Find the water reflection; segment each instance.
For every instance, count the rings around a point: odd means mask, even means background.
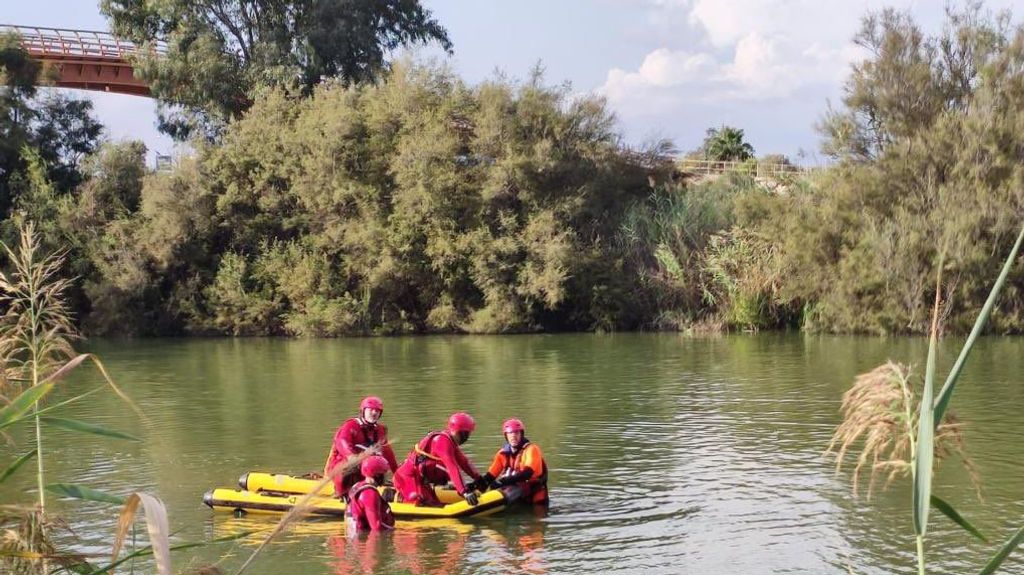
[[[386,543],[389,534],[370,533],[360,537],[349,537],[344,534],[335,534],[328,537],[326,544],[334,558],[334,574],[339,575],[369,575],[377,573],[379,568]]]
[[[327,537],[327,546],[333,557],[334,573],[341,575],[369,574],[402,572],[414,575],[439,575],[459,572],[465,559],[466,543],[474,527],[456,522],[429,521],[421,524],[413,522],[400,522],[392,532],[372,533],[361,533],[354,536],[338,533]]]
[[[487,541],[484,552],[490,557],[488,564],[495,572],[502,573],[530,575],[540,575],[550,573],[544,551],[545,523],[542,521],[526,522],[520,529],[500,531],[489,528],[481,529]],[[544,511],[539,508],[534,514],[539,517],[544,515]]]

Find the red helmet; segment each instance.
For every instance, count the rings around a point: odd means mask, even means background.
[[[364,460],[361,464],[360,469],[363,476],[369,478],[384,474],[391,468],[384,457],[377,455],[372,455]]]
[[[451,415],[448,421],[448,431],[453,432],[473,432],[475,429],[475,421],[470,415],[464,412],[458,412]]]
[[[513,432],[525,432],[525,427],[521,420],[516,418],[512,418],[505,421],[502,426],[502,432],[506,434]]]
[[[361,416],[365,409],[375,409],[383,412],[384,407],[383,402],[379,397],[375,396],[368,396],[361,401],[360,406],[360,414]]]

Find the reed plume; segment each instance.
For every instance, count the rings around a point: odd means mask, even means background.
[[[868,472],[867,498],[871,497],[880,479],[884,478],[883,488],[887,487],[896,479],[911,474],[920,400],[913,387],[911,371],[908,366],[890,361],[857,377],[852,387],[844,394],[841,408],[843,421],[836,429],[825,453],[835,457],[837,473],[841,472],[850,452],[858,449],[852,474],[854,495],[859,493],[861,474]],[[980,477],[966,450],[963,424],[954,413],[947,411],[935,433],[935,454],[937,462],[955,455],[963,462],[979,499],[981,498]]]

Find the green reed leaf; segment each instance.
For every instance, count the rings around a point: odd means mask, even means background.
[[[958,357],[948,375],[934,405],[934,425],[938,426],[941,422],[950,401],[959,376],[970,352],[977,338],[983,330],[994,308],[995,303],[1024,240],[1024,226],[1017,238],[985,303]]]
[[[40,418],[44,423],[67,430],[113,438],[122,439],[133,441],[141,441],[138,437],[122,432],[82,421],[63,418],[51,417]]]
[[[920,406],[917,445],[917,451],[914,462],[914,473],[913,496],[914,512],[913,516],[915,532],[922,536],[926,533],[931,489],[934,449],[934,430],[933,421],[934,413],[932,405],[933,382],[935,366],[936,340],[933,334],[929,348],[926,372],[925,385]]]
[[[47,383],[30,387],[21,393],[7,405],[0,409],[0,430],[1,430],[31,416],[29,412],[36,403],[52,391],[55,383]]]
[[[34,456],[35,456],[38,451],[34,449],[19,457],[0,473],[0,483],[2,483],[17,471],[20,467]]]
[[[58,409],[81,400],[106,388],[101,386],[71,398],[55,404],[49,405],[34,412],[34,415],[42,416],[42,415]]]
[[[979,573],[979,575],[990,575],[995,572],[1010,554],[1024,539],[1024,527],[1021,527],[1011,538],[1007,540],[1001,548],[992,558]]]
[[[988,539],[964,517],[962,516],[947,502],[935,495],[931,495],[931,504],[955,523],[982,542],[988,543]]]
[[[119,505],[125,503],[125,498],[77,484],[55,483],[46,486],[47,491],[64,496],[89,501],[110,503]]]
[[[936,283],[936,292],[933,310],[926,367],[924,387],[920,404],[916,450],[914,457],[913,492],[913,517],[915,532],[920,538],[926,534],[930,506],[934,451],[934,408],[933,399],[936,364],[938,328],[938,315],[941,298],[941,279],[942,257],[939,258],[939,272]]]

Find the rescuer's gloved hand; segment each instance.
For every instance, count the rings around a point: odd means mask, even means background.
[[[488,486],[493,485],[494,477],[487,473],[484,474],[484,475],[468,484],[465,489],[472,491],[482,491],[487,490]]]
[[[467,489],[467,491],[463,493],[463,497],[468,504],[475,507],[478,503],[478,498],[475,492]]]

